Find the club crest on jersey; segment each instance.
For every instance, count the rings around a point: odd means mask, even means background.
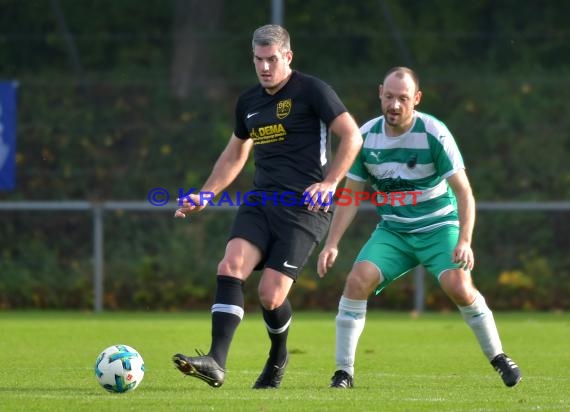
[[[283,100],[278,102],[277,105],[276,115],[278,119],[282,119],[286,117],[290,114],[292,103],[291,99],[286,99],[288,100]]]

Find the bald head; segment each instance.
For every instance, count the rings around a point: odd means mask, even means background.
[[[414,92],[419,91],[419,78],[417,74],[411,69],[407,67],[401,66],[397,66],[399,67],[394,67],[387,72],[382,83],[385,84],[389,77],[394,77],[401,80],[405,80],[406,77],[409,77],[413,83],[415,88]]]

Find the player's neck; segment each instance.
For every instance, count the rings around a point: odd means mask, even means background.
[[[386,136],[391,137],[397,137],[401,136],[405,134],[412,128],[413,124],[413,119],[412,121],[402,126],[393,126],[386,123],[385,126],[385,132]]]
[[[283,88],[290,79],[292,74],[292,70],[290,70],[286,77],[279,83],[273,87],[269,88],[265,88],[266,93],[270,95],[273,95]]]

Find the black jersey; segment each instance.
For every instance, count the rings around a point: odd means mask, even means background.
[[[282,89],[273,95],[268,94],[261,85],[250,88],[240,95],[236,107],[236,124],[234,134],[241,139],[253,138],[255,167],[254,189],[259,191],[274,192],[294,192],[301,195],[307,187],[324,179],[331,159],[330,124],[336,117],[347,110],[338,96],[330,86],[316,78],[294,70],[289,80]]]

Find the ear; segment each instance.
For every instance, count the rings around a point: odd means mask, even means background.
[[[415,95],[414,98],[414,106],[419,104],[421,100],[422,95],[422,91],[420,90],[418,90]]]
[[[381,98],[383,89],[383,85],[381,84],[380,84],[378,90],[379,90],[378,92],[379,94],[379,98]]]
[[[292,61],[293,57],[293,52],[292,50],[288,50],[285,54],[285,56],[287,60],[287,61],[289,65]]]

